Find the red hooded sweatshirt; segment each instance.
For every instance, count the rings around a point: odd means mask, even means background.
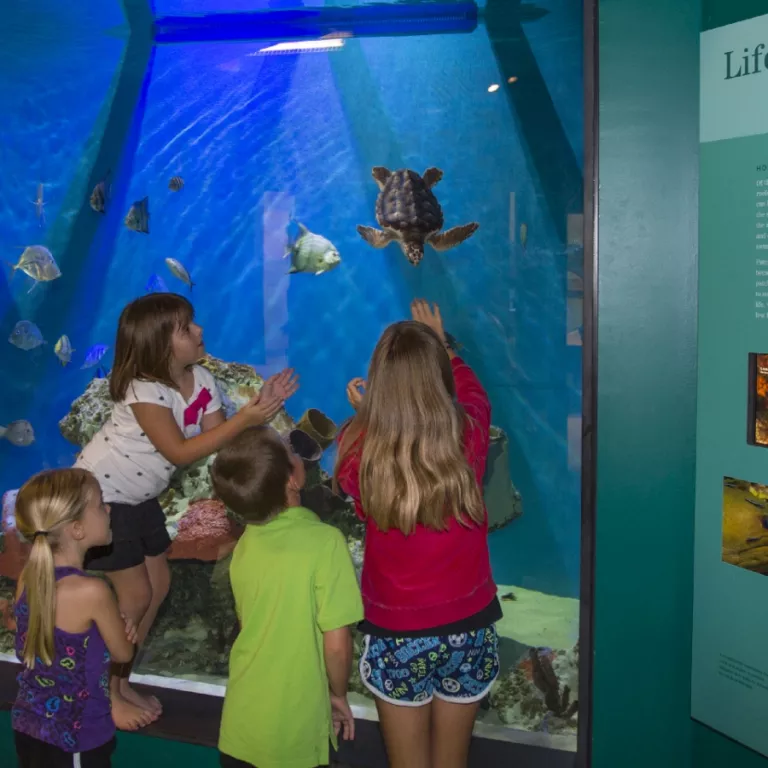
[[[487,511],[482,524],[462,525],[451,515],[446,531],[437,531],[418,525],[413,533],[407,536],[395,528],[383,533],[371,519],[367,520],[365,548],[361,585],[366,621],[391,631],[418,631],[453,623],[472,616],[487,607],[496,596],[496,586],[492,578],[487,538]],[[470,367],[457,355],[451,361],[455,382],[457,399],[470,418],[465,427],[463,442],[464,453],[481,489],[488,455],[491,409],[487,393]],[[359,475],[361,445],[349,452],[339,468],[339,485],[354,500],[357,516],[365,520],[360,500]]]

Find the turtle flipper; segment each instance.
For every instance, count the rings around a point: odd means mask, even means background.
[[[385,248],[392,240],[392,236],[384,231],[370,227],[358,225],[357,230],[363,239],[375,248]]]
[[[380,166],[377,166],[372,169],[372,175],[378,185],[380,190],[384,188],[385,183],[392,174],[391,171],[384,167]]]
[[[443,171],[435,167],[431,167],[426,169],[422,177],[428,189],[430,189],[436,185],[443,178]]]
[[[436,251],[444,251],[452,248],[460,244],[470,237],[479,227],[479,223],[473,222],[472,223],[454,227],[444,232],[436,233],[430,236],[427,241]]]

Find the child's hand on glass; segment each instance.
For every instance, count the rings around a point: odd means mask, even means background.
[[[357,411],[361,405],[366,386],[366,381],[362,378],[358,377],[351,380],[348,384],[346,390],[348,400],[353,409]]]
[[[337,736],[341,735],[343,740],[354,740],[355,726],[354,717],[346,697],[339,697],[331,694],[330,698],[332,709],[332,718],[334,731]]]
[[[446,338],[442,320],[438,304],[434,302],[431,308],[427,301],[420,299],[416,299],[411,304],[411,311],[413,320],[423,323],[432,329],[438,336],[444,345],[446,342]]]
[[[294,394],[299,389],[299,378],[292,368],[287,368],[272,376],[264,382],[261,391],[262,396],[268,397],[275,395],[279,397],[284,401]]]
[[[282,398],[275,394],[265,394],[263,390],[253,397],[244,405],[240,412],[247,421],[250,426],[256,426],[268,423],[282,409],[284,402]]]

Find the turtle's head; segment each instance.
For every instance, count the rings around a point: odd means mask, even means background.
[[[404,241],[400,243],[404,254],[408,260],[413,266],[417,266],[420,262],[423,256],[424,248],[423,242],[417,241]]]

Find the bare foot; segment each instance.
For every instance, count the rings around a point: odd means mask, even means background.
[[[126,701],[135,706],[139,707],[148,712],[153,716],[153,720],[158,718],[162,713],[162,706],[156,697],[142,695],[130,686],[127,678],[121,678],[119,685],[119,693]]]
[[[127,731],[135,731],[152,723],[158,717],[147,710],[136,705],[126,700],[122,695],[118,694],[113,691],[111,697],[112,717],[116,727],[120,730]]]

